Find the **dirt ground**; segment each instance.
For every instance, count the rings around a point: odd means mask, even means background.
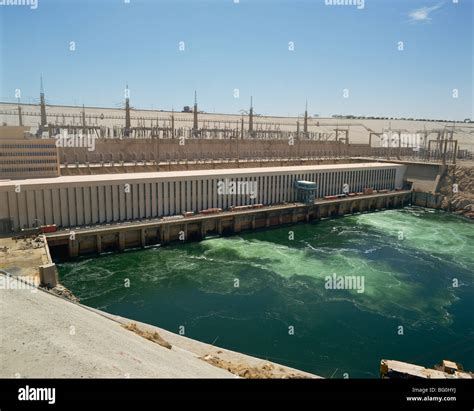
[[[38,267],[48,262],[46,253],[43,241],[39,238],[35,239],[31,238],[25,239],[0,238],[0,268],[8,272],[13,275],[22,277],[27,276],[35,279],[35,284],[39,284],[39,274]]]
[[[253,379],[265,379],[270,378],[291,379],[312,378],[305,373],[294,371],[296,372],[290,372],[287,368],[276,365],[278,364],[266,363],[262,364],[264,365],[252,366],[244,361],[241,362],[237,361],[227,361],[211,354],[199,358],[217,367],[222,368],[242,378]]]

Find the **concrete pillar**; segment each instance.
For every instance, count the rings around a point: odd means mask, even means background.
[[[69,253],[69,257],[77,257],[79,254],[79,244],[78,240],[75,239],[75,240],[70,239],[68,245]]]
[[[251,224],[252,230],[255,230],[256,226],[256,216],[254,213],[251,218]]]
[[[341,216],[345,214],[346,214],[346,203],[339,203],[337,207],[337,215]]]
[[[327,207],[328,206],[320,205],[318,208],[318,214],[320,219],[326,217]]]
[[[411,191],[410,193],[402,197],[401,201],[401,205],[403,206],[409,204],[407,205],[411,205],[413,199]]]
[[[118,234],[118,247],[119,251],[123,251],[125,248],[125,232],[121,231]]]
[[[146,245],[146,230],[147,229],[143,228],[141,230],[141,247],[145,247]]]
[[[298,210],[294,209],[292,211],[292,222],[295,223],[297,222],[297,211]]]
[[[57,266],[53,263],[43,265],[39,266],[40,282],[43,285],[48,287],[49,288],[54,288],[58,283],[58,275],[56,267]]]
[[[401,198],[401,197],[397,195],[393,199],[393,207],[395,208],[399,208],[401,203],[400,204]]]
[[[241,230],[241,224],[238,217],[234,217],[233,224],[233,229],[235,233],[239,233]]]
[[[160,242],[162,245],[170,242],[170,231],[169,226],[165,225],[162,225],[160,231]]]
[[[102,251],[102,238],[100,234],[96,235],[96,250],[99,255]]]

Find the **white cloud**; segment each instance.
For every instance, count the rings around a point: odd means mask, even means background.
[[[431,20],[431,13],[438,9],[443,5],[439,4],[431,7],[424,7],[417,9],[414,10],[409,13],[410,22],[427,22]]]

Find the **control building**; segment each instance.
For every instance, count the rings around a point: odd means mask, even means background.
[[[56,177],[60,175],[60,168],[58,152],[55,139],[47,139],[31,137],[27,137],[27,131],[30,127],[10,126],[0,126],[0,179],[18,179],[33,178]]]

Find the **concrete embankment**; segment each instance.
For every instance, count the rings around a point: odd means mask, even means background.
[[[66,300],[43,290],[22,288],[20,282],[14,278],[8,283],[15,286],[0,288],[0,322],[4,331],[0,336],[0,378],[146,378],[234,378],[238,376],[261,378],[312,378],[317,376],[198,342],[145,324],[138,324],[134,329],[141,332],[133,332],[123,326],[131,322]],[[146,338],[146,334],[156,332],[171,345],[171,349]],[[2,279],[7,278],[0,273]]]
[[[415,191],[413,194],[413,204],[421,206],[449,211],[469,218],[474,219],[474,167],[470,166],[462,166],[450,165],[445,168],[443,172],[439,177],[432,191]]]
[[[407,170],[405,176],[405,181],[411,184],[413,190],[412,203],[416,205],[429,208],[440,209],[474,219],[474,166],[472,161],[464,161],[458,164],[444,165],[440,163],[424,163],[409,161],[404,161],[377,159],[378,162],[382,162],[389,161],[393,163],[401,163],[407,165]],[[368,161],[371,159],[365,158],[354,158],[353,161]]]
[[[410,203],[412,191],[404,190],[326,200],[320,199],[311,204],[300,203],[282,204],[236,212],[226,211],[210,215],[204,215],[198,214],[188,218],[156,219],[134,222],[100,225],[69,230],[62,230],[46,235],[49,246],[56,255],[65,255],[69,257],[113,251],[122,251],[128,248],[144,247],[158,244],[165,245],[174,242],[200,240],[209,235],[229,235],[259,229],[265,229],[304,222],[362,212],[393,208],[401,208]]]

